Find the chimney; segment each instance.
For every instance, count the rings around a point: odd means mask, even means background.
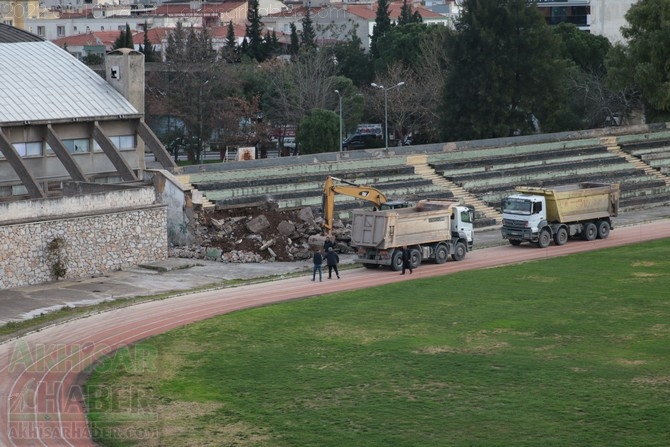
[[[121,48],[108,53],[105,59],[106,80],[111,85],[127,99],[140,113],[145,114],[145,109],[144,99],[145,97],[145,69],[144,54],[134,50],[126,48]]]

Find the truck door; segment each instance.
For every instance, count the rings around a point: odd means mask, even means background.
[[[473,241],[473,232],[474,210],[468,207],[459,206],[455,208],[454,216],[454,220],[456,225],[456,229],[460,232],[463,232],[466,236],[469,246]]]

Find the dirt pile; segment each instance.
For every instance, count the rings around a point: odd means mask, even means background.
[[[195,243],[186,247],[171,247],[169,256],[173,257],[207,259],[238,263],[279,261],[284,262],[310,259],[314,248],[322,247],[325,239],[321,230],[322,218],[315,215],[309,207],[296,210],[281,210],[270,207],[262,208],[251,207],[212,211],[204,211],[194,218]],[[342,253],[350,253],[351,249],[348,244],[350,232],[340,221],[335,221],[333,235],[335,239],[336,250]]]

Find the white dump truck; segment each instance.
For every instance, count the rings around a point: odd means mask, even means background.
[[[450,255],[452,259],[460,262],[473,247],[473,226],[474,212],[472,208],[460,205],[456,201],[424,199],[420,201],[413,207],[374,211],[362,210],[354,210],[352,216],[352,246],[357,248],[357,262],[368,268],[377,268],[381,265],[388,266],[397,271],[402,269],[402,251],[404,245],[410,250],[412,267],[416,267],[424,261],[433,261],[438,264],[445,263]]]
[[[556,245],[564,245],[570,237],[579,236],[584,240],[591,241],[597,238],[606,239],[614,225],[611,218],[616,216],[618,212],[620,192],[619,184],[593,183],[586,182],[549,188],[533,187],[516,187],[517,193],[504,199],[502,203],[502,237],[516,246],[525,241],[533,243],[542,248],[547,247],[553,238]]]

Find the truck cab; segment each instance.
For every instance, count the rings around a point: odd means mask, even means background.
[[[501,207],[502,213],[502,235],[503,239],[536,241],[538,236],[539,230],[547,220],[546,207],[546,201],[544,196],[521,194],[517,194],[506,197],[503,201]]]

